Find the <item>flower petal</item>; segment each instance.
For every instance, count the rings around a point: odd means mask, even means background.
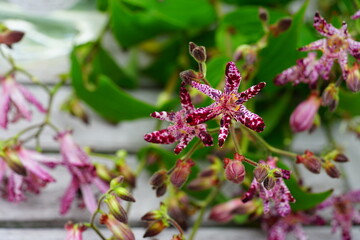
[[[316,12],[314,18],[314,23],[313,25],[316,30],[322,35],[328,37],[330,37],[334,35],[339,33],[339,30],[337,29],[332,25],[328,23],[327,22],[325,19],[320,16],[319,12]]]
[[[9,95],[2,91],[2,94],[0,100],[0,126],[6,129],[7,128],[8,118],[8,113],[10,109],[10,99]]]
[[[177,145],[174,150],[175,153],[178,154],[183,150],[194,137],[194,135],[187,134],[183,136],[180,140],[180,141]]]
[[[173,122],[175,118],[175,113],[171,112],[162,111],[160,112],[154,112],[150,114],[151,117],[161,119],[159,120],[164,120],[169,122]]]
[[[296,84],[295,82],[298,78],[299,67],[297,66],[293,66],[285,70],[281,73],[277,75],[274,81],[275,84],[278,85],[283,85],[289,82],[294,82],[292,83]]]
[[[213,139],[211,135],[206,131],[206,127],[203,125],[198,125],[198,128],[201,130],[197,133],[197,137],[201,139],[201,140],[204,144],[206,146],[212,146],[213,144]]]
[[[358,60],[360,60],[360,42],[354,40],[350,38],[348,38],[347,41],[348,41],[349,47],[348,49],[350,54],[356,58]]]
[[[97,203],[93,192],[91,189],[91,185],[89,184],[81,184],[80,187],[82,195],[86,208],[92,213],[96,210],[97,206]]]
[[[201,108],[196,109],[193,113],[189,114],[186,119],[187,123],[191,125],[197,125],[204,122],[209,120],[215,117],[220,114],[220,112],[216,110],[216,103],[213,103],[207,107]]]
[[[74,199],[79,188],[79,184],[78,180],[74,177],[73,177],[71,182],[66,190],[64,194],[61,198],[60,210],[60,214],[64,214],[67,213],[70,208],[71,204]]]
[[[347,52],[343,51],[342,51],[339,56],[338,61],[340,66],[342,70],[343,79],[346,80],[349,73],[348,58]]]
[[[300,51],[306,51],[321,50],[325,49],[326,45],[326,39],[322,39],[315,41],[309,44],[298,49]]]
[[[267,85],[266,84],[265,82],[261,82],[258,84],[253,86],[242,92],[237,94],[238,99],[237,102],[239,104],[241,104],[247,101],[257,95],[261,90],[263,88]]]
[[[7,190],[7,197],[10,202],[19,202],[25,199],[25,197],[21,189],[22,188],[23,180],[24,180],[23,176],[13,173],[10,173],[9,177],[8,175]]]
[[[224,90],[226,94],[228,94],[233,92],[237,92],[238,89],[241,81],[241,75],[236,66],[234,62],[228,62],[226,66],[225,73],[226,78],[225,81],[225,86]]]
[[[332,66],[334,62],[334,59],[332,58],[330,58],[324,54],[320,59],[316,65],[315,67],[323,79],[328,80],[330,71],[331,71]]]
[[[185,86],[185,83],[183,82],[181,83],[180,92],[180,100],[182,107],[186,112],[190,112],[194,110],[195,109],[191,101],[191,99],[190,95]]]
[[[222,147],[228,135],[229,131],[229,129],[231,121],[231,117],[229,115],[225,114],[224,114],[220,122],[220,127],[218,139],[218,144],[221,148]]]
[[[25,87],[19,84],[16,84],[17,87],[24,96],[28,102],[29,102],[36,106],[39,111],[45,113],[47,111],[40,102],[36,99],[32,93],[28,91]]]
[[[31,119],[31,112],[29,109],[28,104],[25,98],[15,84],[11,91],[10,96],[11,99],[18,109],[22,116],[28,120],[29,122]]]
[[[243,124],[247,127],[253,130],[258,132],[262,132],[264,130],[265,126],[263,119],[256,114],[255,114],[251,112],[243,105],[241,105],[239,110],[238,111],[234,116],[235,120],[240,122]]]
[[[172,133],[167,129],[163,129],[161,130],[152,132],[144,135],[144,140],[148,142],[155,143],[164,144],[168,144],[172,143],[176,141],[176,137],[172,135]]]
[[[355,14],[350,17],[354,20],[360,18],[360,10],[358,10]]]
[[[220,97],[222,93],[222,92],[211,87],[205,84],[197,83],[199,82],[192,81],[191,84],[193,87],[197,89],[203,93],[207,95],[214,100],[218,100]]]

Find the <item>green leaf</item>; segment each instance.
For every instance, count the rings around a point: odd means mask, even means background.
[[[340,88],[339,97],[339,103],[338,107],[336,111],[340,112],[343,114],[354,116],[360,115],[360,110],[359,106],[360,102],[360,95],[359,93],[355,93],[341,89]]]
[[[96,0],[96,5],[98,10],[102,11],[106,11],[108,8],[108,0]]]
[[[71,53],[71,72],[72,84],[77,96],[85,102],[100,115],[111,122],[117,122],[125,120],[131,120],[139,118],[148,117],[151,112],[156,111],[156,108],[131,96],[113,83],[111,79],[103,75],[98,76],[95,84],[90,84],[88,81],[88,77],[86,74],[85,67],[81,67],[77,54],[76,49]]]
[[[216,88],[223,79],[224,79],[225,75],[225,69],[227,62],[228,62],[232,59],[229,59],[229,57],[222,55],[211,58],[207,63],[207,72],[206,79],[210,82],[212,86]]]
[[[300,31],[301,27],[303,23],[303,18],[309,1],[305,1],[304,5],[302,7],[293,17],[292,25],[288,30],[277,37],[270,36],[267,47],[263,49],[260,53],[260,59],[261,59],[258,73],[257,74],[257,78],[262,81],[266,81],[268,84],[264,91],[270,93],[275,93],[279,88],[274,85],[273,80],[277,75],[287,68],[295,64],[297,59],[302,55],[297,49],[299,47]]]

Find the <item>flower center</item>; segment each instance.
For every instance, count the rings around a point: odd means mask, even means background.
[[[233,112],[238,111],[240,107],[240,104],[236,103],[237,100],[239,100],[235,93],[234,95],[234,93],[228,95],[224,94],[219,100],[219,105],[223,111],[224,112],[232,111]]]
[[[344,38],[340,36],[336,35],[333,35],[333,36],[327,39],[327,49],[332,53],[337,53],[347,48],[348,46],[348,45]]]

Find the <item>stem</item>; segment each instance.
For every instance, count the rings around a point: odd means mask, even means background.
[[[182,160],[190,158],[192,155],[200,145],[200,143],[201,143],[199,139],[197,141],[187,153],[182,157],[181,158]]]
[[[230,127],[231,137],[233,141],[235,148],[236,152],[240,154],[242,154],[242,149],[241,151],[240,145],[236,136],[236,132],[234,124],[232,123]]]
[[[259,166],[257,165],[259,164],[254,161],[247,158],[244,158],[243,161],[248,163],[256,167]]]
[[[93,229],[99,236],[102,240],[106,240],[106,239],[102,234],[95,224],[95,220],[96,216],[100,211],[102,201],[111,190],[109,190],[104,194],[102,195],[98,201],[97,207],[95,211],[93,213],[90,220],[89,227]]]
[[[167,220],[178,230],[180,235],[183,236],[184,236],[184,232],[180,225],[173,219],[169,217]]]
[[[202,206],[201,207],[200,212],[195,222],[194,223],[191,234],[190,235],[188,240],[192,240],[195,239],[195,236],[202,222],[206,209],[207,206],[216,198],[220,191],[222,186],[222,180],[217,187],[212,190],[212,191],[205,200]]]

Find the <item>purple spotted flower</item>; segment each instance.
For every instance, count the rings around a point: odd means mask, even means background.
[[[102,181],[96,174],[96,170],[94,166],[90,161],[89,157],[73,140],[71,131],[67,131],[60,133],[56,136],[56,140],[60,143],[60,149],[63,160],[63,164],[65,165],[72,176],[71,182],[61,200],[60,213],[65,214],[69,209],[73,201],[76,196],[80,196],[84,203],[86,207],[90,212],[94,212],[96,208],[97,202],[91,187],[94,183],[101,192],[106,192],[109,188],[108,184]],[[77,195],[78,192],[81,195]]]
[[[304,58],[297,60],[297,64],[285,70],[281,73],[275,78],[275,84],[278,85],[283,85],[289,82],[292,82],[294,86],[302,82],[303,83],[307,83],[311,89],[316,87],[316,83],[319,75],[317,70],[316,67],[318,61],[316,59],[316,53],[312,52],[310,52],[306,58]]]
[[[334,208],[333,209],[333,217],[331,222],[333,234],[338,228],[342,229],[342,240],[351,240],[351,228],[353,223],[360,224],[360,212],[355,208],[355,204],[360,203],[360,190],[357,191],[352,191],[342,195],[338,196],[334,196],[326,200],[318,206],[319,211],[320,210],[330,207]]]
[[[232,118],[240,122],[249,128],[255,131],[260,132],[264,130],[265,126],[263,119],[257,115],[249,111],[243,104],[244,103],[259,93],[259,91],[266,85],[265,81],[255,85],[244,91],[239,93],[238,90],[241,80],[241,76],[234,62],[229,62],[226,67],[225,73],[226,77],[225,87],[223,92],[210,87],[210,86],[193,81],[190,84],[197,89],[216,101],[214,103],[207,107],[197,109],[192,113],[187,116],[186,120],[191,125],[196,125],[209,120],[221,114],[222,118],[220,124],[220,128],[218,140],[219,146],[223,145],[228,135],[231,121]]]
[[[6,129],[8,124],[8,116],[12,107],[14,110],[14,115],[11,121],[14,122],[18,121],[20,118],[24,118],[30,121],[32,116],[31,111],[29,108],[28,103],[35,105],[40,112],[46,112],[45,108],[41,104],[25,87],[15,81],[13,74],[6,77],[0,77],[1,86],[2,86],[0,98],[0,126]]]
[[[35,193],[39,193],[41,188],[47,185],[47,183],[54,182],[55,180],[42,165],[45,165],[49,167],[53,167],[60,163],[57,159],[41,154],[38,152],[26,149],[20,145],[10,147],[6,147],[3,151],[2,157],[0,159],[0,181],[2,181],[6,184],[5,191],[5,197],[12,202],[17,202],[25,200],[24,192],[29,191]]]
[[[151,114],[152,117],[167,121],[173,124],[168,127],[168,128],[157,131],[150,133],[144,135],[144,140],[153,143],[166,144],[170,144],[175,142],[180,141],[175,148],[174,151],[177,154],[181,152],[195,136],[201,139],[205,146],[210,146],[213,144],[213,140],[210,134],[206,130],[206,124],[199,124],[195,126],[189,125],[186,121],[186,116],[191,113],[192,113],[196,110],[193,105],[189,94],[185,87],[183,82],[180,91],[180,100],[182,107],[181,111],[175,112],[155,112]]]
[[[360,18],[360,10],[358,10],[355,14],[350,17],[354,20]]]
[[[321,76],[325,79],[328,79],[330,71],[335,60],[339,60],[338,61],[341,67],[344,80],[346,80],[349,72],[348,61],[348,53],[355,57],[356,59],[360,60],[360,42],[353,40],[348,32],[347,28],[347,24],[343,22],[341,29],[337,29],[332,25],[326,22],[326,20],[320,16],[320,14],[316,11],[314,18],[314,27],[319,33],[328,38],[321,39],[311,43],[299,49],[301,51],[305,51],[320,50],[324,53],[316,66],[316,68]]]
[[[275,185],[269,190],[265,188],[266,181],[260,182],[254,178],[247,193],[246,192],[242,200],[245,203],[251,200],[258,193],[259,197],[263,200],[264,212],[267,215],[270,211],[270,201],[272,200],[274,203],[276,212],[281,216],[285,216],[290,214],[291,210],[290,205],[291,202],[295,202],[294,198],[285,184],[282,178],[287,179],[291,176],[287,170],[281,170],[283,173],[282,177],[275,178]],[[266,163],[270,170],[270,173],[272,169],[276,169],[276,164],[277,158],[269,157]],[[265,164],[264,161],[260,163]]]

